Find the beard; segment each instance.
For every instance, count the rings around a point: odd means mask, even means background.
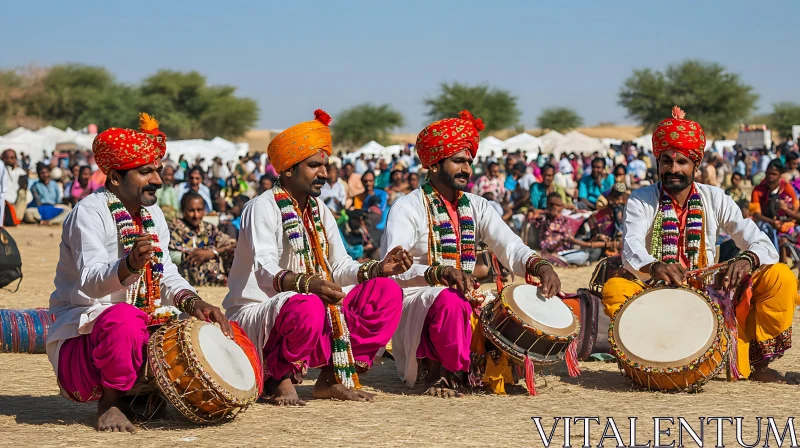
[[[315,178],[312,182],[310,187],[308,191],[308,195],[315,198],[321,196],[321,189],[325,184],[328,180],[325,178]]]
[[[151,184],[142,188],[142,193],[139,195],[141,204],[144,206],[154,206],[157,202],[157,198],[154,194],[162,187],[159,185],[155,185]],[[154,193],[151,195],[146,193]]]
[[[468,191],[467,185],[469,180],[469,176],[463,173],[459,173],[455,175],[451,175],[443,171],[442,170],[442,174],[447,185],[448,185],[457,190],[462,191]],[[463,182],[463,184],[459,184],[457,181]]]
[[[694,174],[687,176],[683,174],[671,174],[667,173],[663,175],[662,184],[665,189],[671,193],[674,193],[682,191],[690,186],[694,181]],[[678,181],[676,184],[669,181],[677,179]]]

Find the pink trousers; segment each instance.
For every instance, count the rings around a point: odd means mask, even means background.
[[[67,340],[61,346],[58,363],[58,381],[64,393],[72,400],[82,402],[98,400],[102,395],[103,387],[126,392],[132,388],[146,358],[146,347],[149,337],[147,326],[147,314],[132,305],[122,303],[111,306],[96,319],[91,333]]]
[[[306,367],[322,367],[330,364],[332,349],[332,331],[328,321],[326,307],[317,295],[298,294],[288,299],[281,309],[263,350],[265,377],[278,379],[289,377],[299,381]],[[360,284],[348,293],[342,303],[346,322],[349,328],[353,355],[358,366],[362,368],[370,368],[377,351],[388,343],[397,327],[402,313],[402,290],[392,279],[378,278]]]
[[[440,362],[445,369],[452,372],[463,371],[469,371],[470,363],[470,345],[472,337],[472,328],[470,319],[473,312],[472,307],[462,293],[448,287],[438,295],[429,309],[425,319],[420,342],[416,354],[417,358],[428,358]]]

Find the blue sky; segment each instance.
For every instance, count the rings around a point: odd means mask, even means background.
[[[793,0],[763,2],[725,1],[434,1],[233,1],[49,1],[27,0],[3,4],[3,41],[0,68],[75,62],[105,66],[123,82],[136,83],[159,69],[197,70],[207,76],[210,83],[237,85],[239,94],[255,98],[261,107],[259,128],[282,128],[311,118],[313,109],[324,108],[332,114],[360,102],[390,103],[406,116],[406,131],[415,132],[427,122],[422,98],[435,94],[441,82],[487,83],[511,91],[518,96],[524,125],[532,128],[539,112],[547,106],[564,105],[576,109],[590,126],[600,121],[631,122],[617,102],[618,89],[633,69],[647,67],[658,69],[690,57],[719,62],[738,74],[760,94],[759,110],[770,111],[772,102],[800,100],[800,24],[800,2]]]

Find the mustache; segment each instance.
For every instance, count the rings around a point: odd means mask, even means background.
[[[325,178],[318,178],[320,177],[316,178],[312,181],[312,185],[317,186],[324,186],[327,181],[327,179]]]
[[[161,185],[151,184],[147,184],[149,185],[143,187],[142,190],[144,192],[155,192],[158,190],[162,188],[162,186]]]
[[[681,174],[664,174],[664,178],[665,180],[670,179],[685,180],[687,177],[685,175]]]
[[[452,176],[456,179],[469,179],[469,175],[465,174],[461,173],[463,174],[458,174],[454,176]]]

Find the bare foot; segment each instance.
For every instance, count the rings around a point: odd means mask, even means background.
[[[98,431],[125,432],[135,433],[136,429],[130,421],[118,407],[113,405],[109,407],[98,405],[98,409],[97,413],[98,417],[96,429]]]
[[[43,226],[47,226],[51,225],[50,221],[44,220],[43,220],[39,222],[39,225]]]
[[[463,397],[463,393],[457,391],[454,384],[448,378],[443,376],[432,383],[428,383],[428,386],[423,394],[439,398],[459,398]]]
[[[334,371],[328,368],[323,368],[316,382],[312,391],[312,395],[316,398],[321,399],[333,399],[345,401],[372,402],[375,398],[375,394],[373,394],[357,390],[352,390],[337,382]]]
[[[752,372],[749,379],[753,381],[772,383],[791,384],[796,385],[800,384],[800,379],[796,376],[785,376],[773,369],[768,367],[763,367]]]
[[[286,378],[279,380],[271,379],[267,381],[266,388],[266,393],[267,397],[263,402],[279,406],[305,406],[306,402],[300,399],[293,384],[292,385],[291,378]]]

